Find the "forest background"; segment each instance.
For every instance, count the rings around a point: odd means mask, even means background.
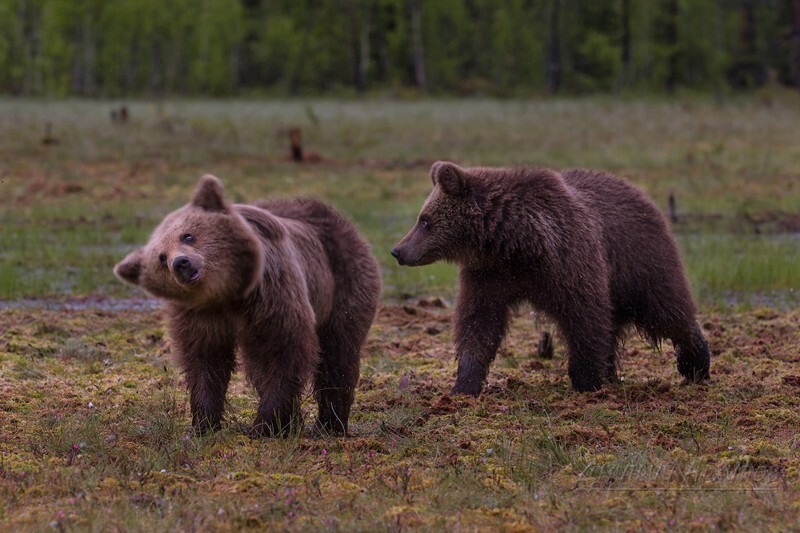
[[[355,94],[369,91],[402,97],[419,93],[496,96],[518,96],[541,93],[578,94],[604,92],[669,92],[688,89],[724,95],[727,91],[776,84],[800,87],[800,0],[178,0],[0,0],[0,94],[38,96],[132,97],[182,95],[214,96]]]
[[[800,0],[0,0],[0,531],[178,531],[211,530],[345,531],[460,530],[800,531]],[[436,159],[491,166],[536,164],[557,169],[578,166],[609,170],[642,188],[670,216],[712,355],[712,381],[706,386],[682,386],[669,342],[657,351],[633,334],[620,349],[620,381],[593,394],[571,392],[563,340],[544,314],[518,310],[479,399],[449,396],[456,371],[451,322],[456,266],[440,263],[417,269],[398,267],[389,250],[411,227],[431,187],[428,171]],[[112,265],[143,243],[165,214],[185,203],[198,177],[209,171],[221,177],[233,202],[298,195],[322,198],[350,218],[369,241],[382,269],[383,301],[365,346],[348,439],[313,432],[315,407],[311,391],[302,398],[308,429],[293,438],[258,440],[246,436],[258,404],[241,371],[232,377],[222,431],[200,437],[191,431],[188,394],[171,359],[172,348],[159,304],[114,278]]]

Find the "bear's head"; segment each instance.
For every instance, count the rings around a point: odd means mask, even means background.
[[[221,304],[246,296],[257,284],[263,270],[264,258],[263,247],[255,233],[234,207],[225,199],[221,183],[215,176],[205,175],[200,180],[190,202],[167,216],[154,231],[146,245],[130,254],[115,266],[113,273],[122,280],[141,287],[153,296],[197,306]]]
[[[440,162],[433,163],[430,174],[434,187],[424,204],[413,229],[390,251],[400,265],[413,266],[425,265],[441,260],[458,263],[468,263],[474,252],[474,245],[481,231],[483,194],[481,184],[468,170],[449,162]]]

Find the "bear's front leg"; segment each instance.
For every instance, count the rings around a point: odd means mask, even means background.
[[[173,316],[170,322],[170,332],[178,365],[182,369],[189,392],[193,428],[200,433],[220,429],[224,409],[225,397],[230,378],[235,366],[235,338],[230,324],[216,314],[181,313]]]
[[[242,353],[247,375],[260,397],[258,409],[251,431],[251,436],[286,436],[302,429],[301,396],[304,386],[317,363],[319,355],[319,344],[310,319],[303,321],[293,321],[293,330],[283,330],[272,325],[253,325],[248,328],[250,332],[242,342]]]
[[[457,379],[451,393],[478,396],[482,390],[490,365],[507,330],[510,300],[505,289],[491,273],[461,270],[460,275],[460,286],[454,320],[454,339],[458,364]]]

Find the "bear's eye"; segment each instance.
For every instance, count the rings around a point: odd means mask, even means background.
[[[426,218],[420,218],[419,222],[420,226],[424,229],[428,229],[430,225],[430,223],[428,219]]]
[[[165,253],[161,253],[159,256],[159,260],[163,266],[167,264],[167,256]]]
[[[191,243],[194,241],[194,237],[192,234],[186,233],[188,234],[185,234],[180,237],[180,241],[183,243]]]

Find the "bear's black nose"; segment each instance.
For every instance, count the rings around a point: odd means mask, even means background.
[[[176,276],[186,283],[195,279],[198,272],[197,268],[194,267],[190,259],[186,256],[177,256],[172,263],[172,269]]]
[[[399,249],[400,248],[396,247],[391,250],[391,252],[392,256],[396,259],[398,264],[401,265],[405,265],[405,262],[403,254]]]
[[[175,271],[189,268],[192,266],[191,260],[186,256],[179,256],[174,259],[172,266]]]

